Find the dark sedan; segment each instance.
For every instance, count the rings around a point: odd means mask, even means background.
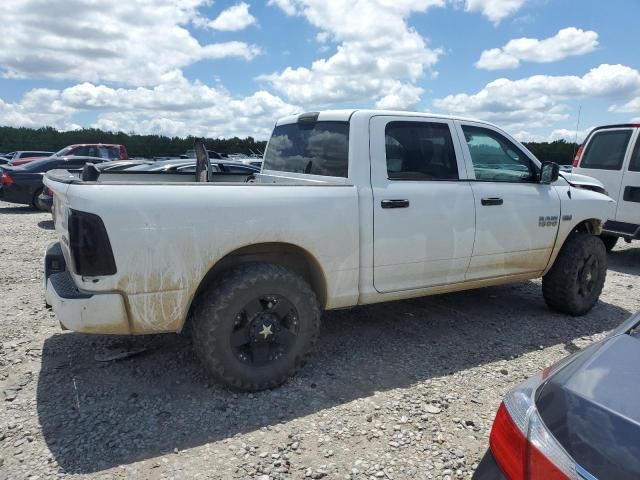
[[[552,367],[546,369],[507,394],[498,410],[489,439],[490,446],[474,475],[475,480],[511,479],[552,480],[594,480],[598,479],[635,480],[640,479],[640,313],[629,320],[606,338],[566,358]]]
[[[7,202],[31,205],[36,208],[39,208],[38,197],[43,190],[44,186],[42,181],[45,173],[50,170],[56,169],[79,170],[87,163],[100,163],[105,161],[104,159],[91,157],[87,157],[70,156],[68,157],[53,157],[36,160],[22,166],[13,167],[4,165],[0,167],[0,199]]]

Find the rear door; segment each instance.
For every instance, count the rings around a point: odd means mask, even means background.
[[[471,122],[458,122],[460,138],[465,139],[465,154],[475,202],[476,230],[473,252],[466,279],[470,280],[541,272],[547,266],[556,238],[560,213],[560,200],[555,187],[538,183],[538,167],[528,154],[502,132],[488,125]]]
[[[640,225],[640,129],[637,128],[632,139],[632,145],[635,141],[635,146],[629,149],[631,153],[629,161],[624,163],[625,165],[622,182],[618,199],[618,206],[616,216],[616,221],[636,225]]]
[[[585,146],[578,167],[573,171],[577,173],[594,177],[603,183],[610,197],[617,201],[621,200],[621,188],[625,165],[631,148],[631,138],[634,133],[634,129],[629,127],[598,130],[589,137]],[[612,217],[617,220],[617,211]]]
[[[370,120],[371,175],[374,201],[374,286],[379,293],[415,289],[463,281],[472,252],[475,227],[474,203],[470,185],[467,179],[460,145],[451,120],[413,117],[377,116]]]

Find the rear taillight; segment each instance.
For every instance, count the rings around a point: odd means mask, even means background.
[[[0,177],[0,184],[6,185],[10,185],[14,183],[13,179],[11,177],[8,172],[4,171],[3,171]]]
[[[583,145],[580,145],[578,149],[574,158],[572,166],[574,167],[578,167],[580,162],[583,150]]]
[[[51,196],[53,196],[53,192],[50,188],[46,187],[45,190],[46,195]]]
[[[493,456],[506,477],[511,480],[576,480],[580,478],[576,472],[576,465],[558,442],[549,432],[538,414],[534,400],[536,391],[543,379],[543,375],[539,374],[526,382],[506,396],[497,413],[490,436],[490,448]]]
[[[70,210],[68,225],[70,250],[73,263],[73,270],[76,274],[84,276],[99,276],[116,274],[116,267],[109,239],[102,219],[97,215],[85,212]]]

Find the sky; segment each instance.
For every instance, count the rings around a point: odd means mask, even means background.
[[[637,34],[640,0],[381,0],[268,0],[259,2],[215,0],[0,0],[0,125],[36,127],[51,126],[63,130],[88,127],[129,133],[216,137],[247,136],[266,140],[276,119],[294,113],[335,108],[375,108],[452,114],[494,122],[524,141],[578,140],[592,127],[604,124],[640,121],[640,58]]]

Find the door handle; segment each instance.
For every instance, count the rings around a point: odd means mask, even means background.
[[[488,197],[490,198],[485,198],[481,199],[481,204],[484,206],[493,206],[502,205],[503,203],[503,199],[498,197]]]
[[[386,209],[399,208],[408,208],[410,204],[409,200],[407,199],[390,199],[386,200],[382,200],[381,203],[381,207]]]

